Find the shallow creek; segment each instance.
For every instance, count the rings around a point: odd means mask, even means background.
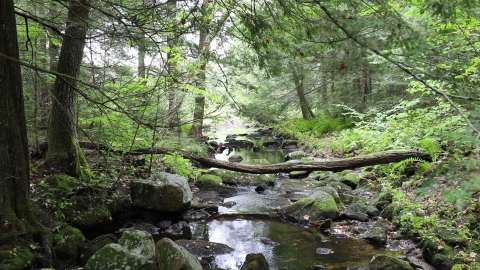
[[[271,269],[312,269],[312,265],[322,265],[330,270],[363,267],[368,267],[373,255],[391,252],[385,249],[373,246],[360,239],[350,238],[338,238],[322,233],[316,228],[305,228],[282,222],[268,217],[273,216],[275,211],[270,205],[281,196],[288,196],[278,191],[278,186],[287,181],[293,181],[286,175],[276,175],[276,186],[260,194],[254,191],[255,187],[244,187],[236,196],[225,198],[224,202],[235,201],[234,207],[219,207],[219,214],[217,218],[189,223],[193,233],[192,239],[199,239],[226,244],[234,248],[234,252],[209,259],[211,268],[234,269],[240,269],[246,255],[250,253],[261,253],[266,257]],[[227,149],[224,153],[216,155],[216,159],[227,160],[228,156],[239,155],[243,157],[242,163],[250,164],[255,159],[265,159],[272,163],[284,162],[285,153],[281,150],[275,150],[261,145],[267,138],[256,140],[251,140],[256,146],[260,147],[260,151],[256,152],[248,150],[233,151],[227,155]],[[226,130],[221,133],[216,134],[219,142],[225,139],[226,134],[245,133],[245,130]],[[238,140],[245,140],[245,137],[237,137]]]

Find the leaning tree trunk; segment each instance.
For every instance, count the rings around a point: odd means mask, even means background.
[[[72,176],[87,180],[91,177],[91,174],[84,156],[77,143],[76,116],[77,93],[76,92],[76,80],[57,76],[52,93],[52,105],[48,129],[48,137],[49,147],[44,166],[49,169],[53,169],[55,172],[66,173]],[[90,9],[86,6],[87,0],[71,0],[69,8],[67,22],[67,26],[58,62],[57,72],[77,78],[79,76],[86,36],[88,28],[87,21]]]
[[[303,80],[303,75],[298,74],[295,70],[293,66],[292,68],[293,72],[293,77],[295,85],[295,87],[300,104],[301,111],[302,113],[303,119],[307,120],[311,119],[315,117],[312,110],[311,109],[306,98],[304,89]]]
[[[29,162],[27,136],[25,115],[21,73],[19,64],[8,60],[2,56],[18,59],[19,55],[13,0],[1,0],[0,5],[0,16],[2,20],[0,30],[0,76],[0,87],[2,95],[0,99],[0,244],[0,250],[5,254],[11,253],[15,250],[20,254],[30,254],[33,260],[33,254],[30,250],[29,244],[33,244],[34,235],[41,231],[42,227],[37,221],[32,211],[29,200]],[[2,266],[6,269],[13,265],[12,256],[2,257]],[[18,262],[29,263],[28,259],[14,258]],[[10,245],[2,245],[8,243]]]

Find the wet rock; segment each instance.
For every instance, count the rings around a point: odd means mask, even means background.
[[[181,239],[183,240],[176,240],[175,243],[183,247],[195,256],[203,258],[213,256],[225,254],[230,253],[235,250],[229,246],[225,244],[213,242],[202,240],[187,240]]]
[[[184,221],[180,221],[180,222],[174,224],[165,230],[165,233],[169,234],[173,236],[186,235],[184,234],[191,235],[191,231],[190,227],[188,223]]]
[[[325,255],[330,254],[333,252],[331,249],[325,248],[317,248],[316,251],[317,254]]]
[[[210,172],[222,178],[224,184],[232,185],[237,186],[255,186],[262,185],[271,186],[271,187],[275,185],[275,176],[273,175],[256,174],[252,174],[222,170],[214,170]]]
[[[245,261],[240,270],[267,270],[270,268],[269,267],[268,263],[263,254],[257,253],[250,253],[252,254],[247,254],[246,257]]]
[[[257,238],[261,241],[260,242],[266,245],[276,247],[274,246],[279,246],[280,244],[274,241],[267,237],[259,237]]]
[[[397,258],[386,255],[376,255],[370,264],[370,270],[414,270],[414,269],[409,263]]]
[[[185,220],[195,220],[207,218],[211,216],[211,214],[205,210],[201,209],[200,210],[190,211],[187,212],[182,215],[182,218]]]
[[[200,176],[195,183],[196,186],[200,188],[204,187],[205,186],[217,186],[222,184],[222,179],[218,176],[210,174],[206,174]]]
[[[130,187],[131,189],[131,197],[133,206],[141,207],[147,209],[152,209],[164,212],[178,212],[186,209],[190,206],[192,199],[192,193],[186,179],[182,176],[161,172],[159,173],[155,173],[149,178],[145,180],[132,182]]]
[[[255,189],[256,192],[259,193],[263,193],[265,191],[265,187],[261,186],[257,186]]]
[[[83,266],[86,264],[90,257],[103,247],[108,244],[117,243],[118,239],[115,235],[111,234],[106,234],[97,237],[94,239],[84,244],[78,261],[77,262],[78,265]]]
[[[296,179],[306,178],[310,173],[309,171],[293,171],[289,173],[289,178]]]
[[[229,202],[224,202],[220,204],[221,206],[225,207],[230,208],[236,205],[237,203],[234,201],[227,201]]]
[[[243,159],[244,158],[238,155],[232,155],[234,156],[230,156],[228,159],[229,163],[230,162],[238,163],[241,162]]]
[[[172,223],[172,221],[170,220],[163,220],[165,221],[161,221],[155,226],[157,226],[162,230],[164,230],[168,228]]]
[[[369,220],[368,215],[364,213],[358,212],[357,212],[350,211],[343,214],[343,217],[348,219],[361,221],[364,222]]]
[[[334,219],[338,217],[339,211],[335,201],[332,196],[322,191],[316,191],[310,195],[306,198],[296,202],[290,205],[283,207],[278,211],[279,215],[283,216],[289,220],[302,224],[306,223],[310,221],[314,222],[318,221],[322,221],[329,218]]]
[[[321,265],[312,265],[312,269],[317,270],[327,270],[327,268],[325,266]]]
[[[159,265],[158,264],[159,269],[173,269],[196,270],[202,270],[202,266],[197,258],[187,250],[183,247],[177,244],[168,238],[164,238],[159,241],[155,244],[156,249],[155,258]]]
[[[252,149],[252,151],[256,153],[260,151],[262,149],[258,146],[254,146]]]

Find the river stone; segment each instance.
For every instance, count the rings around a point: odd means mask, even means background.
[[[81,249],[85,243],[85,239],[81,231],[76,228],[69,226],[65,226],[60,230],[53,234],[53,238],[52,247],[55,252],[56,260],[56,265],[53,265],[57,268],[62,268],[76,261],[80,254]]]
[[[230,162],[238,163],[242,161],[243,159],[244,158],[238,155],[233,155],[229,157],[228,160]]]
[[[392,230],[391,229],[392,224],[388,221],[384,219],[378,219],[374,224],[370,231],[366,234],[364,238],[365,240],[374,244],[383,246],[387,243],[388,231]]]
[[[222,180],[221,177],[214,175],[210,174],[206,174],[200,176],[195,183],[196,186],[200,188],[201,188],[205,186],[217,186],[222,184]]]
[[[253,174],[230,171],[221,169],[217,169],[210,172],[222,178],[223,183],[226,184],[236,186],[245,186],[249,185],[254,186],[265,185],[274,187],[275,183],[275,175],[257,174]]]
[[[334,199],[331,195],[322,191],[316,191],[305,198],[289,205],[281,208],[278,213],[283,216],[290,220],[300,223],[314,222],[318,221],[322,221],[329,218],[334,219],[339,216],[339,211]]]
[[[349,186],[353,189],[355,189],[358,185],[360,181],[361,178],[357,174],[352,172],[353,173],[348,173],[342,176],[340,182],[345,184]]]
[[[203,270],[202,266],[197,258],[187,250],[183,247],[177,244],[168,238],[164,238],[156,243],[156,257],[155,259],[158,263],[159,269],[167,269],[198,270]]]
[[[378,255],[373,258],[373,259],[370,264],[370,270],[414,270],[414,268],[407,262],[397,258],[386,255]]]
[[[147,232],[138,230],[128,231],[124,232],[118,243],[124,247],[132,252],[132,253],[144,256],[149,259],[153,259],[155,252],[155,244],[151,235]]]
[[[246,257],[245,261],[240,270],[269,270],[269,266],[268,263],[263,254],[259,253],[250,253],[252,254],[247,254]]]
[[[289,178],[296,179],[306,178],[310,173],[309,171],[293,171],[289,173]]]
[[[335,188],[337,192],[342,193],[346,191],[351,191],[352,189],[351,187],[347,185],[340,182],[331,182],[326,186]]]
[[[148,258],[137,253],[132,252],[123,246],[116,244],[108,244],[102,248],[91,257],[86,264],[83,269],[86,270],[113,270],[124,269],[149,270],[153,269],[154,265],[152,261]]]
[[[192,193],[186,179],[182,176],[161,172],[152,174],[152,176],[145,180],[131,182],[131,197],[133,206],[156,210],[164,212],[177,212],[185,210],[190,206],[192,199]]]
[[[322,191],[331,195],[334,199],[337,204],[338,205],[342,205],[342,202],[335,188],[329,187],[321,187],[316,189],[315,188],[314,192],[317,191]]]
[[[183,247],[195,256],[203,258],[213,256],[230,253],[235,250],[229,246],[225,244],[213,242],[202,240],[181,240],[176,240],[175,243]]]
[[[107,234],[96,237],[95,239],[94,239],[86,243],[83,247],[80,258],[77,262],[78,265],[83,266],[86,264],[90,257],[94,254],[99,250],[108,244],[114,243],[118,243],[118,239],[115,235],[111,234]]]

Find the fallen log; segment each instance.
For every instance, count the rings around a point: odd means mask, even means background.
[[[423,151],[415,150],[393,150],[374,153],[370,154],[338,159],[329,160],[317,162],[309,162],[293,163],[289,162],[267,165],[254,165],[235,163],[224,161],[202,156],[189,152],[173,148],[147,148],[139,149],[127,152],[112,149],[105,145],[85,142],[79,142],[81,148],[95,149],[112,152],[121,155],[139,155],[162,154],[168,154],[176,152],[183,157],[197,162],[204,166],[224,169],[255,174],[266,174],[283,172],[302,171],[340,171],[348,169],[353,169],[361,167],[398,162],[410,158],[418,158],[427,161],[431,161],[430,156]],[[42,150],[46,151],[48,147],[47,143]]]
[[[312,162],[292,163],[288,162],[269,165],[253,165],[234,163],[201,156],[180,150],[171,148],[149,148],[147,149],[140,149],[127,153],[132,155],[149,154],[166,154],[176,152],[183,157],[200,163],[207,166],[230,170],[255,174],[264,174],[297,171],[339,171],[380,164],[384,164],[401,161],[410,158],[417,158],[429,161],[431,160],[430,156],[424,152],[417,150],[396,150],[380,152],[364,155],[339,159],[316,162]]]

